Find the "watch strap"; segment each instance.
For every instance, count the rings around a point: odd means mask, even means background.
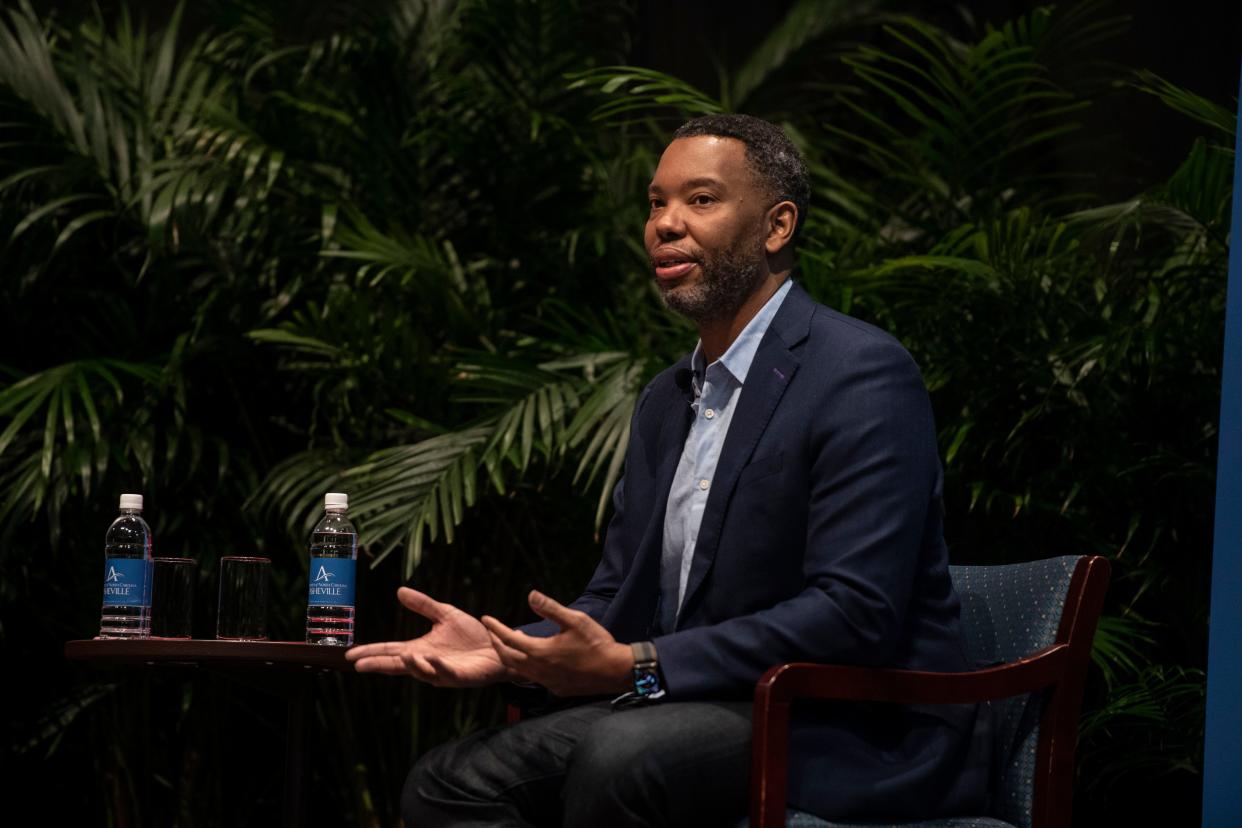
[[[643,641],[639,642],[633,642],[631,646],[636,666],[643,664],[657,665],[658,661],[655,647],[653,643],[648,641]]]

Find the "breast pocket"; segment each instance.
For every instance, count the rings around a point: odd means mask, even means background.
[[[783,464],[783,455],[780,451],[754,460],[743,469],[738,478],[738,488],[748,486],[757,481],[771,476],[781,471]]]

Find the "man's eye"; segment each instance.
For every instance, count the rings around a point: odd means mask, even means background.
[[[703,206],[714,203],[715,199],[711,196],[707,194],[698,194],[691,199],[692,203],[699,206]]]

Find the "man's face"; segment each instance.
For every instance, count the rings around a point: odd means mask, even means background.
[[[764,219],[769,203],[745,162],[745,145],[737,139],[708,136],[675,139],[664,152],[649,189],[651,209],[645,230],[645,243],[657,285],[667,306],[700,324],[731,318],[760,284],[766,272]]]

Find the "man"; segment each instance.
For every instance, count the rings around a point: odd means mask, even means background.
[[[645,240],[657,286],[667,305],[695,321],[701,338],[693,354],[663,372],[641,393],[632,420],[631,439],[601,562],[582,596],[567,608],[535,591],[529,605],[546,620],[517,631],[486,615],[480,620],[407,588],[398,591],[401,603],[434,622],[428,635],[409,641],[363,645],[348,652],[358,670],[405,674],[442,686],[473,686],[505,680],[537,682],[559,698],[586,700],[507,728],[492,728],[432,751],[417,763],[406,784],[402,805],[410,825],[562,823],[569,826],[731,824],[746,812],[751,698],[756,679],[773,664],[797,660],[940,670],[967,670],[941,529],[940,470],[929,403],[916,366],[901,346],[879,330],[818,305],[789,280],[810,191],[806,165],[780,129],[748,116],[707,116],[684,124],[663,154],[650,186]],[[982,810],[986,773],[971,757],[974,707],[911,709],[832,705],[798,711],[793,722],[789,800],[797,808],[837,819],[895,819]],[[628,692],[623,704],[595,700]]]

